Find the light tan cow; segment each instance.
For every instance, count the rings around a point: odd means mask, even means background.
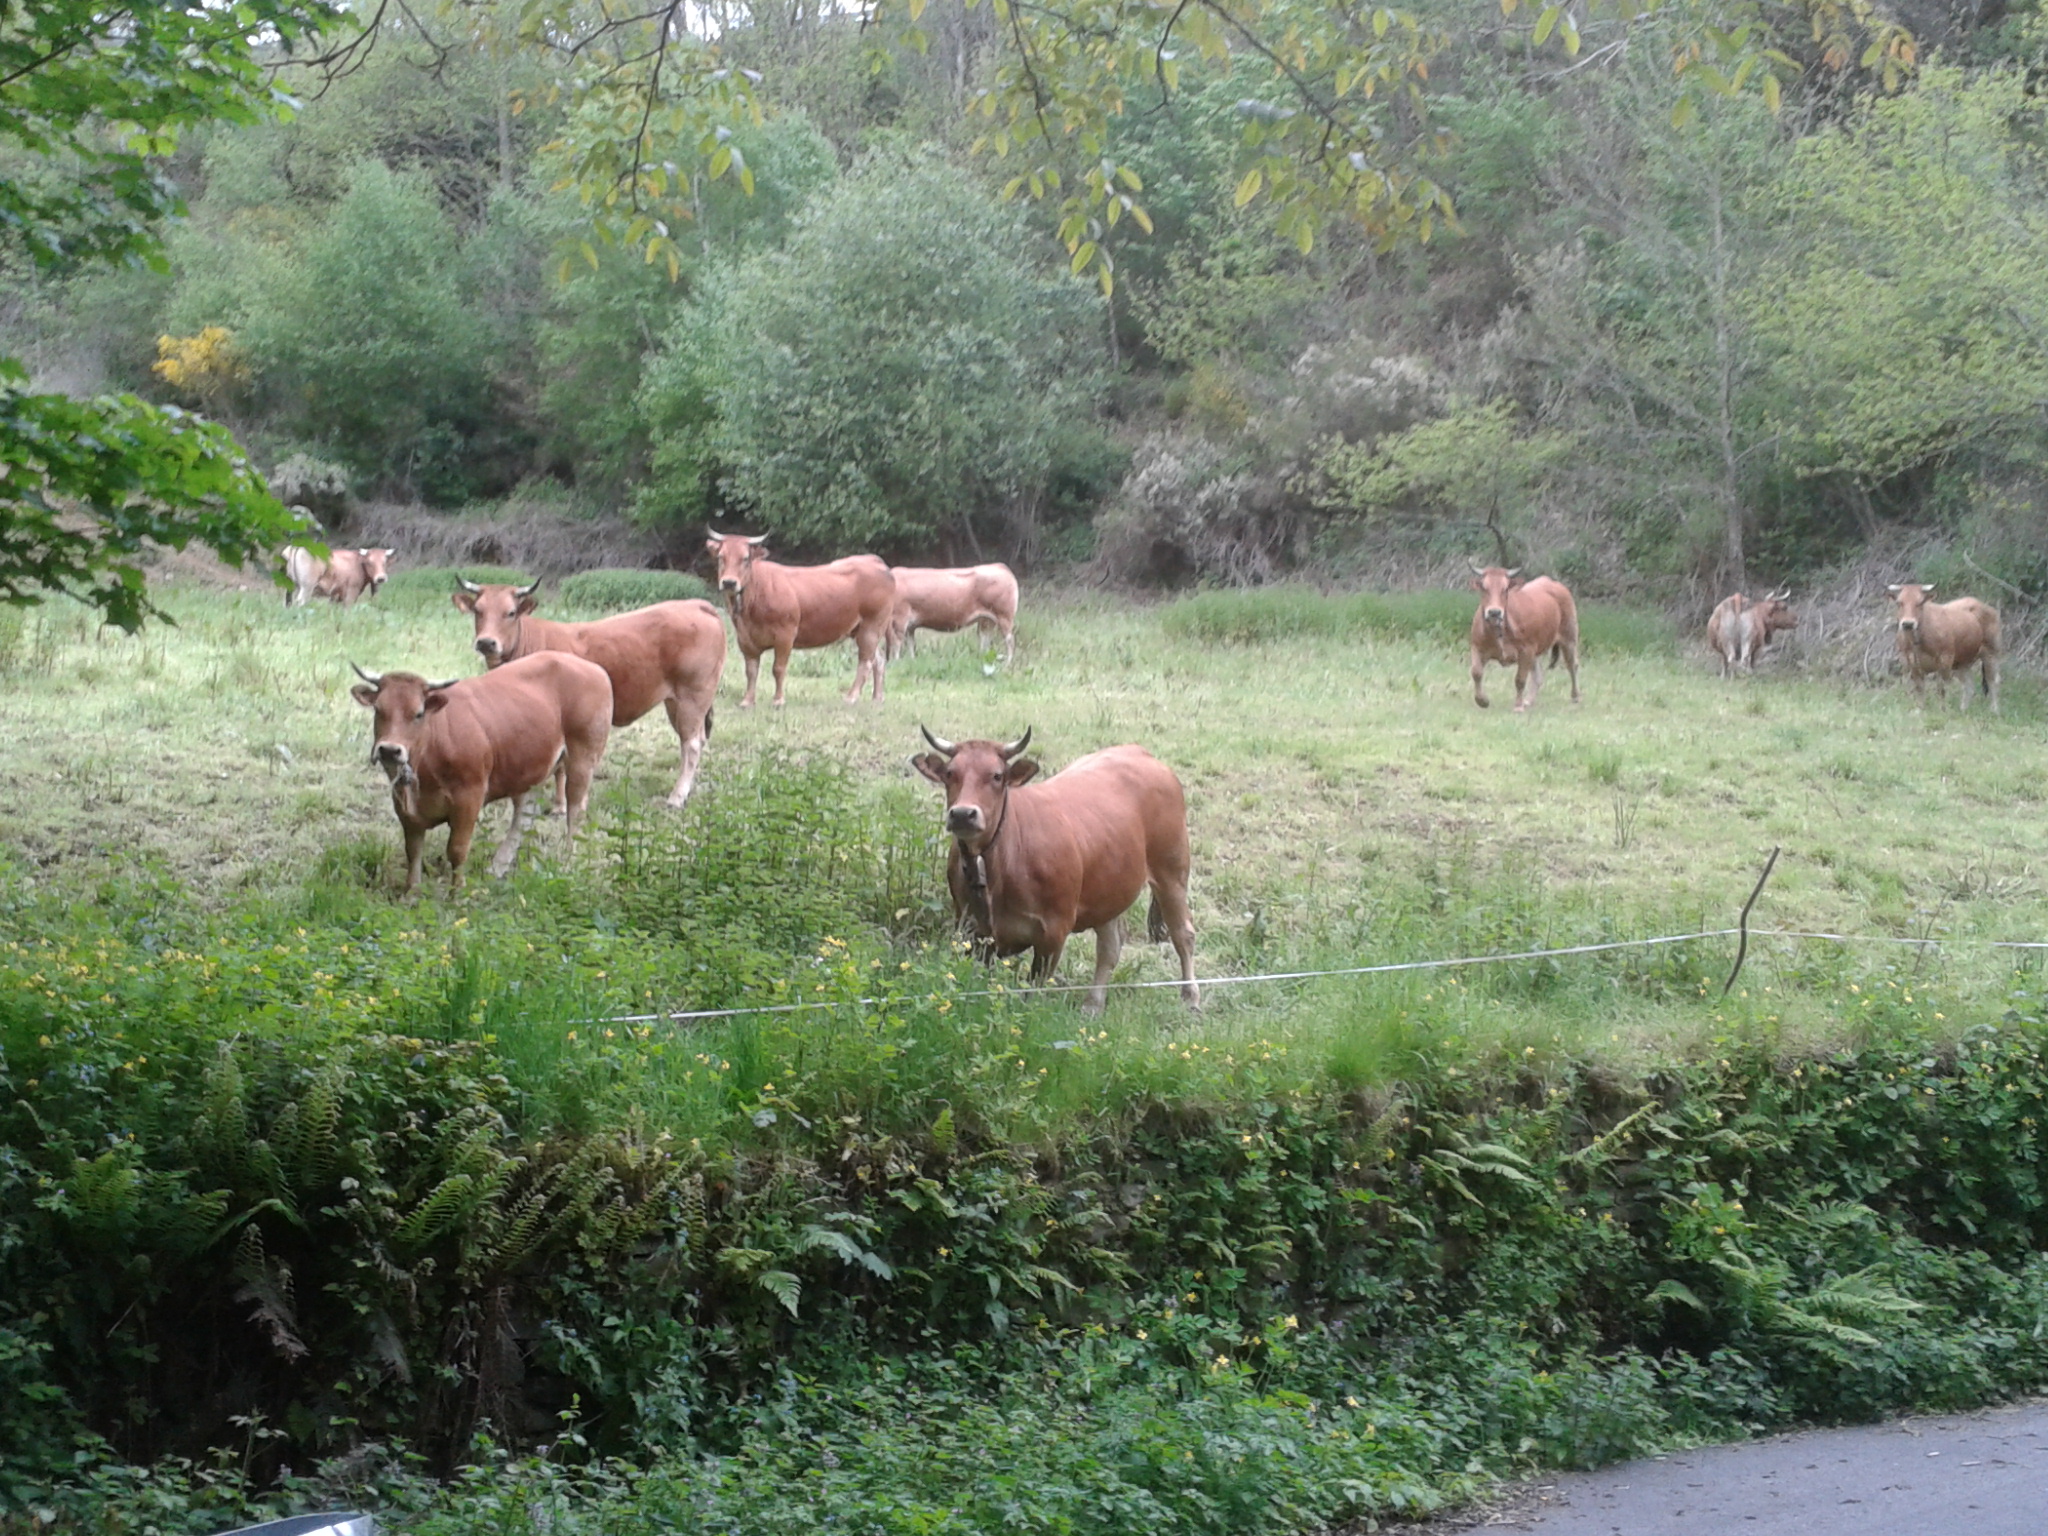
[[[524,587],[469,582],[458,574],[453,604],[474,620],[474,648],[491,669],[525,656],[551,651],[575,654],[600,665],[611,679],[614,727],[629,725],[661,703],[676,733],[681,755],[680,775],[665,804],[683,808],[691,793],[713,725],[713,709],[726,655],[724,630],[715,607],[700,599],[670,600],[601,620],[565,623],[534,617],[539,581]]]
[[[409,672],[374,674],[355,667],[363,681],[350,690],[356,701],[375,712],[371,761],[386,773],[406,846],[408,894],[420,883],[425,834],[433,827],[447,823],[451,886],[459,890],[477,821],[486,803],[512,798],[512,823],[489,868],[495,877],[509,871],[526,830],[530,793],[559,769],[566,779],[565,807],[572,841],[587,804],[590,782],[607,742],[612,711],[611,684],[603,669],[576,656],[546,651],[479,676],[436,683]]]
[[[1191,862],[1183,788],[1172,771],[1136,744],[1113,747],[1085,756],[1041,784],[1032,784],[1040,765],[1022,756],[1032,732],[1009,745],[988,741],[949,742],[920,727],[933,751],[912,758],[915,769],[946,792],[945,828],[953,839],[947,873],[956,917],[986,951],[1005,956],[1032,950],[1031,978],[1042,981],[1055,971],[1067,939],[1077,929],[1094,929],[1097,964],[1085,1008],[1100,1012],[1123,943],[1123,916],[1149,884],[1152,894],[1147,935],[1155,942],[1171,939],[1181,964],[1181,995],[1190,1008],[1199,1007],[1187,889]]]
[[[285,607],[303,606],[315,595],[348,606],[360,597],[375,595],[387,579],[395,551],[390,548],[336,548],[324,560],[302,546],[288,545],[283,550],[284,569],[294,588],[285,598]]]
[[[1918,703],[1924,704],[1925,676],[1933,674],[1944,705],[1949,677],[1981,662],[1981,682],[1992,712],[1998,713],[1998,667],[2001,639],[1999,610],[1970,596],[1939,603],[1931,601],[1934,588],[1924,584],[1895,584],[1886,589],[1897,604],[1897,648]],[[1959,708],[1967,709],[1970,695],[1965,676],[1960,692]]]
[[[1799,619],[1788,603],[1789,587],[1753,601],[1738,593],[1729,595],[1710,615],[1707,628],[1709,645],[1721,659],[1722,678],[1733,677],[1739,664],[1754,672],[1757,660],[1779,632],[1798,627]]]
[[[886,664],[884,647],[895,604],[895,586],[888,565],[873,555],[850,556],[818,567],[785,566],[764,558],[761,547],[767,536],[722,535],[711,529],[706,546],[718,562],[720,589],[725,595],[745,669],[746,683],[741,708],[754,705],[761,655],[773,651],[774,706],[785,703],[785,682],[791,650],[821,648],[851,637],[857,652],[856,674],[846,701],[857,702],[863,683],[870,679],[874,703],[882,702]]]
[[[1549,577],[1524,580],[1518,568],[1473,566],[1475,579],[1470,585],[1483,595],[1470,629],[1470,674],[1478,707],[1490,707],[1483,680],[1484,667],[1490,662],[1516,667],[1516,712],[1525,711],[1534,704],[1541,687],[1543,655],[1548,650],[1553,666],[1561,659],[1570,671],[1573,703],[1579,702],[1578,659],[1579,632],[1575,604],[1566,586]]]
[[[1015,623],[1019,590],[1015,575],[1005,563],[989,563],[967,568],[890,568],[896,584],[896,604],[890,627],[888,655],[892,660],[906,648],[915,655],[915,631],[921,627],[950,634],[975,624],[986,642],[990,630],[1002,636],[1005,664],[1013,660]]]

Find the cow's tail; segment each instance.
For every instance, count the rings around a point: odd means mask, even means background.
[[[715,710],[715,706],[708,706],[705,713],[703,724],[703,733],[705,741],[708,742],[712,734]]]
[[[1554,643],[1550,653],[1549,664],[1554,667],[1561,663],[1564,648],[1562,640]]]
[[[1156,891],[1154,890],[1149,907],[1147,922],[1147,936],[1149,942],[1160,943],[1168,941],[1170,936]]]

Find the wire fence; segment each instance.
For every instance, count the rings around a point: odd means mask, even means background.
[[[1624,950],[1654,948],[1744,935],[1744,927],[1725,928],[1543,949],[1329,968],[1220,975],[1195,979],[1202,989],[1370,976],[1543,960]],[[868,996],[851,998],[744,1005],[712,1009],[684,1010],[608,1017],[586,1021],[595,1024],[697,1023],[736,1017],[869,1007],[900,1001],[902,997]],[[2048,942],[1841,934],[1808,930],[1747,929],[1748,938],[1907,946],[1923,950],[1953,945],[2024,951],[2048,950]],[[1020,995],[1053,995],[1096,990],[1091,982],[1073,982],[1024,987],[993,987],[946,993],[952,999],[978,999]],[[1177,978],[1104,983],[1103,990],[1124,992],[1183,987],[1184,981]]]

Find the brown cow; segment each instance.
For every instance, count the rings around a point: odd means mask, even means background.
[[[510,869],[525,831],[530,793],[560,768],[566,775],[568,832],[572,841],[586,805],[591,778],[607,743],[612,706],[610,681],[601,667],[574,656],[551,652],[532,656],[477,677],[434,683],[412,673],[373,674],[355,667],[363,682],[351,688],[354,699],[375,712],[371,761],[385,771],[404,837],[408,867],[405,888],[409,894],[419,886],[425,833],[446,822],[452,887],[458,890],[478,818],[486,803],[513,798],[512,824],[489,869],[497,877]]]
[[[934,750],[911,758],[916,771],[946,791],[945,829],[954,837],[947,872],[956,917],[985,948],[1004,956],[1032,950],[1031,978],[1042,981],[1055,970],[1068,937],[1079,928],[1095,930],[1097,965],[1085,1008],[1099,1012],[1123,943],[1122,917],[1149,883],[1153,895],[1147,934],[1155,942],[1170,938],[1181,962],[1181,995],[1190,1007],[1199,1007],[1187,891],[1190,857],[1183,788],[1173,772],[1136,745],[1117,746],[1085,756],[1042,784],[1031,785],[1040,765],[1021,755],[1032,733],[1009,745],[982,740],[953,744],[919,727]]]
[[[1898,584],[1887,588],[1897,604],[1897,647],[1918,703],[1924,703],[1925,675],[1933,673],[1944,704],[1949,677],[1980,661],[1982,685],[1994,714],[1998,712],[1998,663],[2000,652],[2000,616],[1996,609],[1972,597],[1963,597],[1940,603],[1930,601],[1934,588],[1918,584]],[[1969,695],[1966,679],[1961,690],[1959,708],[1967,710]]]
[[[976,624],[984,639],[992,629],[1003,638],[1005,664],[1014,658],[1014,622],[1018,605],[1018,582],[1006,564],[990,563],[964,569],[891,567],[896,586],[896,604],[890,627],[888,653],[892,660],[907,647],[915,655],[914,633],[919,627],[951,633]]]
[[[578,655],[602,667],[612,682],[613,726],[629,725],[662,703],[679,740],[681,773],[665,804],[680,809],[689,798],[713,724],[713,708],[726,654],[723,626],[713,605],[700,599],[672,600],[593,622],[561,622],[535,618],[537,581],[525,587],[471,583],[457,575],[460,590],[452,594],[453,605],[474,618],[474,647],[491,669],[532,654],[554,651]]]
[[[711,529],[706,546],[718,561],[720,589],[724,592],[745,667],[746,683],[741,708],[754,705],[761,654],[773,650],[774,706],[785,703],[785,682],[791,650],[821,648],[851,637],[859,657],[848,703],[857,702],[863,682],[872,678],[872,698],[878,705],[883,698],[886,661],[883,649],[895,601],[894,582],[888,566],[874,555],[856,555],[817,567],[786,566],[765,559],[760,550],[767,536],[721,535]]]
[[[311,597],[321,596],[346,606],[362,596],[374,596],[388,578],[389,564],[396,552],[390,548],[333,549],[325,560],[300,545],[287,545],[283,551],[284,570],[295,587],[285,598],[286,607],[304,606]]]
[[[1541,687],[1543,654],[1548,650],[1553,666],[1561,659],[1570,671],[1573,703],[1579,702],[1578,659],[1579,629],[1574,600],[1564,585],[1547,576],[1528,581],[1519,576],[1520,568],[1480,567],[1475,564],[1472,587],[1483,595],[1470,629],[1470,674],[1478,707],[1490,707],[1483,681],[1484,666],[1490,661],[1516,667],[1516,712],[1531,708]]]
[[[1739,592],[1723,600],[1710,615],[1707,628],[1709,644],[1721,659],[1723,679],[1732,677],[1740,663],[1754,672],[1757,660],[1778,632],[1798,627],[1799,619],[1789,605],[1789,587],[1752,602]]]

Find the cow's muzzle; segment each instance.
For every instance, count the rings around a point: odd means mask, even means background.
[[[946,814],[946,828],[949,833],[957,836],[978,833],[984,825],[984,815],[979,807],[971,805],[955,805],[948,808]]]
[[[1495,607],[1483,609],[1483,616],[1486,623],[1489,627],[1500,628],[1504,622],[1505,614],[1502,608]]]
[[[728,593],[737,593],[740,589],[738,581],[732,578],[722,578],[719,583],[721,591]]]
[[[1912,633],[1917,631],[1918,625],[1917,620],[1909,619],[1901,619],[1898,628],[1903,632]]]
[[[501,649],[500,642],[493,638],[481,637],[474,641],[474,648],[479,655],[488,661],[497,659]]]

